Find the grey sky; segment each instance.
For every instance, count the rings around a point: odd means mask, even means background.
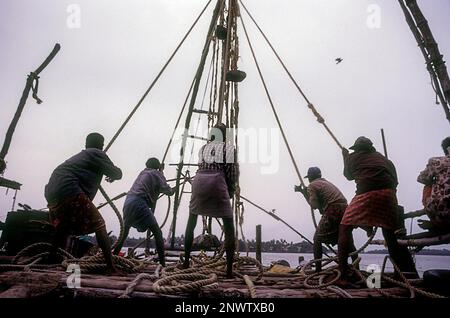
[[[21,95],[27,74],[41,63],[57,41],[63,48],[50,66],[42,73],[39,94],[45,103],[37,105],[30,98],[17,127],[7,159],[9,167],[4,176],[24,183],[17,200],[37,208],[45,208],[43,190],[53,169],[83,147],[86,133],[99,131],[109,140],[158,72],[204,5],[206,0],[49,1],[2,0],[0,4],[0,37],[2,44],[0,55],[0,135],[2,142]],[[396,0],[342,0],[338,1],[310,0],[245,0],[246,5],[265,31],[306,93],[340,140],[348,147],[360,134],[370,137],[381,151],[380,127],[385,129],[390,157],[396,165],[400,182],[398,190],[399,201],[408,211],[421,208],[421,186],[415,179],[430,157],[441,155],[440,141],[450,134],[441,106],[437,106],[423,59]],[[110,157],[125,172],[122,181],[104,185],[110,195],[126,192],[149,156],[162,156],[198,63],[213,6],[210,7],[158,84],[109,152]],[[342,161],[339,149],[316,121],[249,20],[244,14],[259,60],[302,173],[311,165],[320,166],[325,177],[340,187],[350,201],[354,193],[354,183],[346,181],[342,174]],[[311,239],[314,231],[308,207],[301,196],[293,192],[293,185],[299,183],[285,149],[280,140],[280,169],[275,175],[262,175],[258,164],[242,164],[241,185],[243,194],[268,209],[275,209],[280,216]],[[260,82],[242,31],[240,35],[241,50],[240,69],[247,71],[247,78],[240,87],[241,127],[275,128],[276,124]],[[450,58],[450,0],[418,1],[445,57]],[[246,204],[244,230],[247,238],[253,238],[256,224],[263,224],[263,239],[282,238],[292,241],[300,240],[297,234]],[[81,9],[81,29],[71,29],[66,26],[68,4],[77,3]],[[381,7],[381,29],[372,29],[367,27],[368,7],[371,3]],[[12,192],[2,195],[0,201],[0,221],[4,219],[12,203]],[[109,229],[118,232],[118,223],[112,211],[106,207],[102,212]],[[180,212],[177,235],[183,233],[188,211],[185,199]],[[161,221],[166,203],[160,205],[156,215]],[[166,168],[166,177],[174,177],[174,168]],[[357,241],[360,245],[365,235],[357,230]],[[343,63],[335,66],[335,57],[344,57]],[[105,202],[99,193],[94,201]]]

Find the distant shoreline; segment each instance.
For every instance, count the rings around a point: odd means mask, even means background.
[[[439,256],[450,256],[450,250],[445,249],[441,250],[435,250],[425,249],[415,254],[418,255]],[[311,254],[314,252],[306,251],[293,252],[291,251],[262,251],[262,253],[283,254]],[[388,251],[384,249],[380,250],[377,250],[361,252],[360,254],[366,254],[387,255]],[[184,251],[183,247],[178,249],[173,250],[175,251]],[[132,248],[132,246],[123,246],[123,248]],[[254,249],[249,251],[251,253],[255,253]],[[241,253],[246,252],[245,250],[240,250]]]

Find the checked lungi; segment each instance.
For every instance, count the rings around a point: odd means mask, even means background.
[[[367,228],[370,227],[380,227],[384,229],[396,230],[398,226],[398,204],[395,189],[383,189],[368,192],[355,196],[345,211],[341,224]]]

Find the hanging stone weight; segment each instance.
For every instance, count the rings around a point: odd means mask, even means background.
[[[216,28],[216,37],[221,40],[226,40],[227,38],[227,28],[221,25],[218,25]]]
[[[238,70],[230,70],[232,71],[228,71],[226,75],[226,81],[235,82],[242,82],[246,77],[246,73],[242,71]]]

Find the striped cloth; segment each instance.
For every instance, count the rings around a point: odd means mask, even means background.
[[[380,227],[385,229],[396,230],[398,227],[398,205],[396,195],[396,191],[393,189],[383,189],[368,192],[355,196],[345,211],[341,224],[346,225],[350,225],[358,227]]]

